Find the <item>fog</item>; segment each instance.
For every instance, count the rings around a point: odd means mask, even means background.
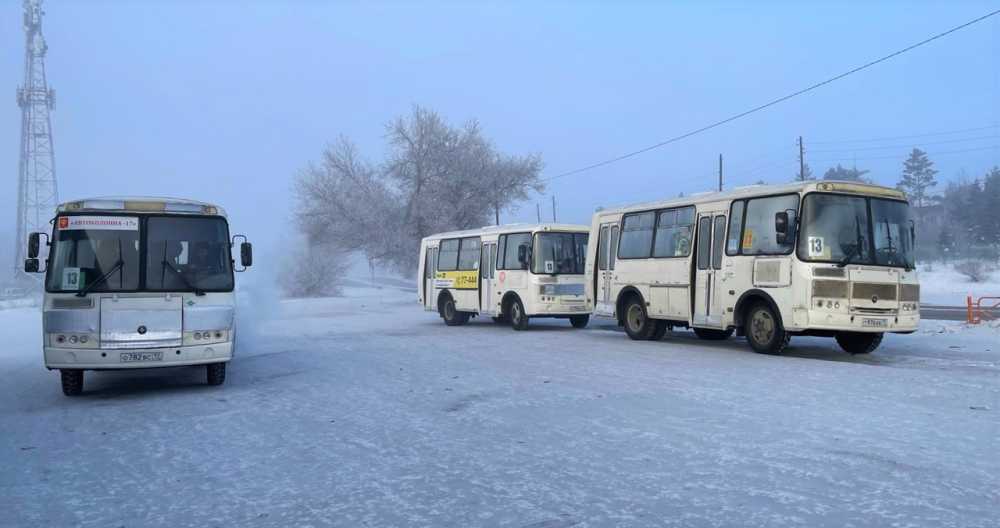
[[[250,235],[262,260],[276,254],[292,226],[290,189],[295,175],[341,134],[353,139],[367,158],[383,156],[385,124],[418,104],[434,110],[454,124],[475,118],[501,150],[515,154],[540,153],[545,164],[543,178],[650,145],[793,91],[983,14],[994,7],[990,2],[932,3],[887,2],[876,7],[846,2],[804,5],[781,2],[746,7],[724,3],[709,5],[519,3],[486,6],[459,3],[185,2],[100,2],[46,1],[47,76],[58,97],[53,119],[60,199],[119,194],[183,196],[220,203],[230,212],[233,231]],[[708,190],[716,186],[717,156],[724,154],[726,186],[791,181],[797,170],[797,136],[805,137],[806,159],[817,176],[836,163],[864,167],[875,182],[894,186],[909,148],[924,146],[939,172],[939,190],[962,171],[975,178],[1000,161],[996,128],[915,140],[826,144],[819,142],[919,135],[998,125],[999,18],[995,18],[808,94],[720,128],[619,163],[549,182],[547,190],[501,221],[534,221],[537,201],[548,218],[551,194],[557,196],[558,220],[587,223],[595,207]],[[6,192],[0,193],[0,221],[13,233],[20,116],[13,95],[22,77],[23,42],[20,1],[0,4],[0,91],[10,95],[0,107],[0,167],[6,168]]]

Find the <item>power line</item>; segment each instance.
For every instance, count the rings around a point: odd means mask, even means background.
[[[996,135],[982,136],[967,138],[960,138],[956,139],[906,144],[891,145],[862,147],[852,147],[832,149],[825,149],[813,150],[814,153],[825,153],[848,152],[874,150],[885,150],[899,148],[907,148],[919,146],[947,144],[960,143],[968,141],[977,141],[987,139],[996,139],[1000,136]]]
[[[904,159],[909,157],[909,153],[905,155],[875,156],[876,157],[853,157],[835,158],[812,160],[816,162],[831,162],[854,161],[882,160],[885,159]],[[927,152],[928,155],[935,156],[972,152],[983,151],[1000,148],[1000,145],[990,145],[988,146],[948,151],[932,152]]]
[[[861,139],[835,140],[817,141],[811,141],[812,144],[824,144],[863,143],[918,138],[939,136],[973,132],[1000,128],[998,124],[993,125],[957,130],[945,131],[888,137]]]
[[[691,131],[643,148],[609,159],[555,175],[541,180],[546,182],[587,171],[621,161],[707,131],[778,104],[826,85],[891,59],[902,54],[937,40],[967,27],[997,15],[1000,10],[995,10],[984,15],[879,58],[825,80],[740,113]]]

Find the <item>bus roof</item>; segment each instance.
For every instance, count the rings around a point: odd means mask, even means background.
[[[189,199],[166,197],[132,196],[107,196],[88,198],[66,202],[58,205],[57,212],[118,212],[141,213],[158,213],[195,214],[226,216],[225,210],[221,207],[213,204]]]
[[[589,226],[573,224],[549,223],[514,223],[494,226],[486,226],[481,228],[449,232],[435,234],[425,237],[424,241],[477,236],[487,234],[498,234],[522,232],[550,231],[565,232],[579,232],[584,233],[589,232]]]
[[[906,201],[905,193],[899,190],[878,185],[854,181],[824,180],[812,180],[810,181],[768,185],[752,185],[721,192],[707,192],[669,199],[598,210],[595,215],[611,214],[673,207],[770,195],[788,193],[802,193],[815,191],[824,192],[835,192],[882,197]]]

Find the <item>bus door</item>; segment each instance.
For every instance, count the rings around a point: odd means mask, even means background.
[[[496,285],[495,282],[496,278],[495,274],[496,262],[496,242],[491,242],[487,243],[483,243],[481,248],[480,271],[480,312],[485,314],[492,315],[496,313],[497,300],[495,298]]]
[[[694,307],[692,321],[697,326],[722,328],[722,294],[720,290],[722,279],[722,262],[725,244],[726,216],[722,213],[703,213],[698,216],[695,252],[694,297]]]
[[[426,309],[431,310],[437,310],[437,293],[435,287],[437,256],[438,249],[435,246],[434,248],[428,247],[425,254],[424,273],[424,304]]]
[[[619,228],[618,223],[607,223],[601,225],[599,235],[597,252],[598,264],[595,268],[595,313],[599,315],[614,316],[616,298],[612,294]]]

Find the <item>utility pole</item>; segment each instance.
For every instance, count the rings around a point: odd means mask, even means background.
[[[536,212],[537,222],[541,224],[540,205],[537,201],[536,203]]]
[[[718,190],[721,192],[723,189],[723,156],[720,152],[719,156],[718,179]]]
[[[803,139],[800,135],[798,139],[799,153],[799,158],[800,170],[798,180],[803,181],[805,180],[805,171],[804,152]]]
[[[22,119],[18,182],[17,232],[15,238],[15,276],[22,279],[27,276],[21,270],[24,263],[28,235],[33,232],[49,232],[49,221],[58,203],[58,198],[50,112],[54,108],[55,98],[54,91],[48,88],[44,59],[47,52],[47,45],[42,34],[42,18],[44,13],[41,7],[42,0],[23,0],[23,26],[25,34],[24,76],[23,85],[17,89],[17,103],[21,110]]]
[[[552,221],[554,222],[558,221],[556,219],[556,200],[554,195],[552,195]]]

